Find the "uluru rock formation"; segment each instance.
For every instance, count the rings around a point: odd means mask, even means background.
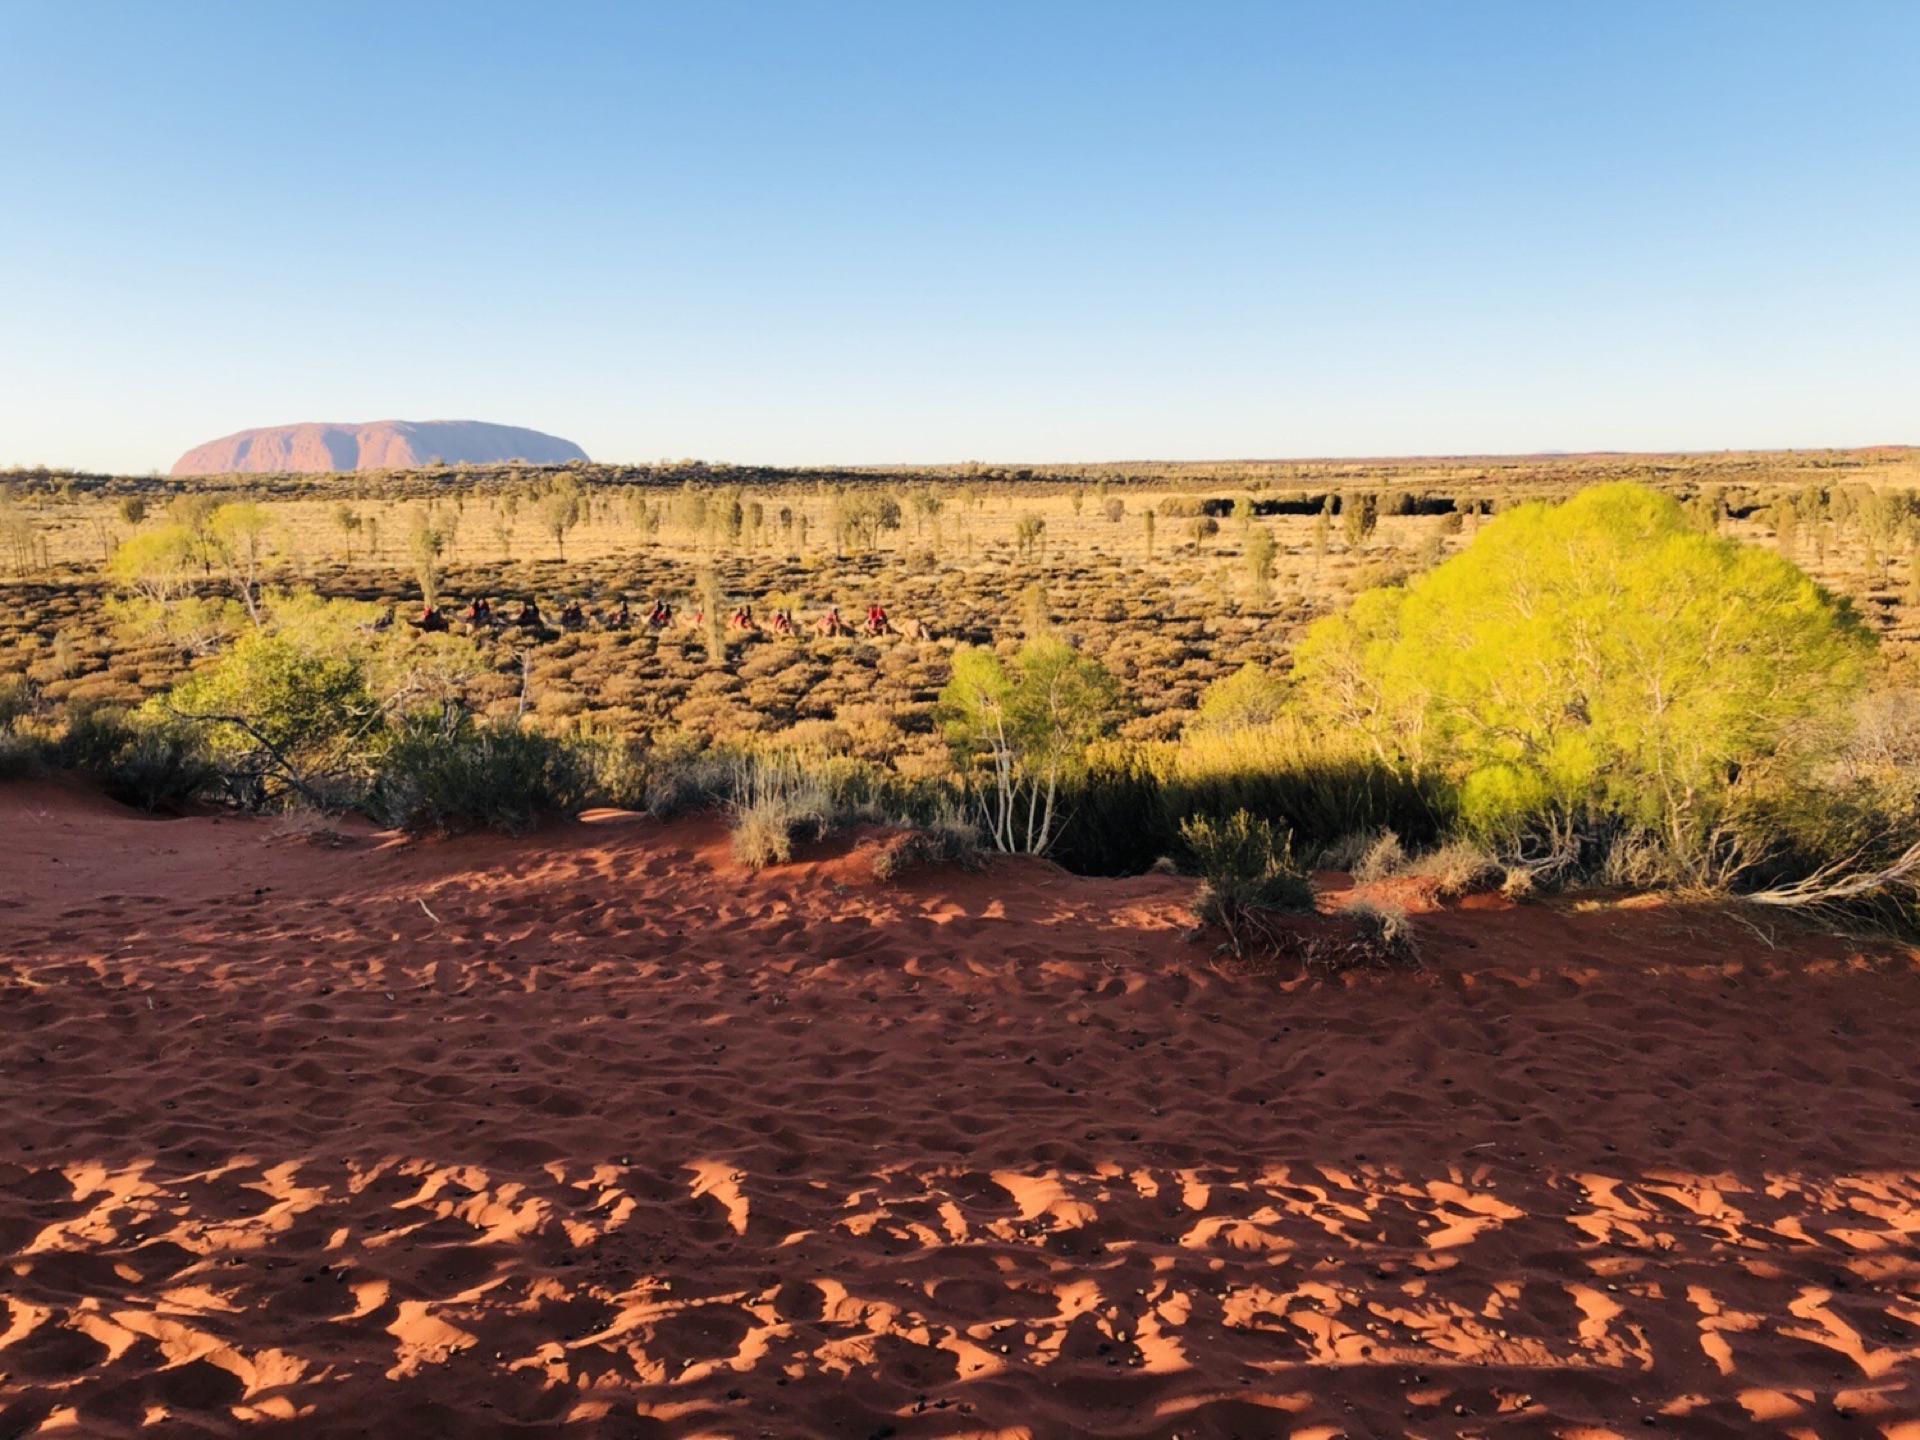
[[[358,424],[306,423],[246,430],[190,449],[171,467],[173,476],[259,472],[323,472],[404,468],[423,465],[435,459],[447,463],[497,463],[513,460],[545,465],[589,458],[572,442],[531,429],[465,420],[413,422],[389,420]]]

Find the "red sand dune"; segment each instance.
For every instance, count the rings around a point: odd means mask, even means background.
[[[526,838],[407,843],[368,831],[222,819],[146,820],[56,786],[0,787],[0,1264],[0,1434],[301,1436],[1256,1436],[1920,1434],[1920,1082],[1915,1073],[1916,956],[1824,938],[1774,936],[1685,907],[1450,910],[1425,916],[1427,969],[1337,981],[1231,973],[1183,937],[1188,881],[1078,879],[1033,862],[875,883],[858,847],[752,878],[730,865],[718,823],[569,825]]]

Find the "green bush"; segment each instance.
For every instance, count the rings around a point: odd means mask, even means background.
[[[1778,555],[1696,530],[1675,500],[1625,482],[1592,488],[1561,505],[1525,504],[1487,525],[1467,550],[1407,584],[1365,592],[1345,612],[1314,624],[1298,648],[1295,677],[1302,713],[1330,729],[1362,737],[1382,763],[1419,782],[1444,781],[1467,831],[1525,855],[1529,844],[1570,860],[1611,822],[1655,834],[1678,880],[1723,883],[1768,846],[1742,830],[1742,810],[1754,792],[1800,786],[1831,750],[1866,675],[1874,640],[1851,610]]]
[[[110,797],[149,811],[179,811],[203,796],[220,778],[220,770],[208,753],[203,737],[193,728],[162,717],[129,712],[111,707],[82,707],[70,717],[66,731],[53,748],[54,763],[99,781]]]
[[[479,723],[459,712],[409,715],[396,726],[376,763],[365,804],[369,813],[382,823],[411,830],[461,831],[482,828],[518,833],[529,828],[543,815],[575,813],[592,799],[593,758],[578,744],[522,728],[510,721]]]
[[[173,688],[163,707],[189,718],[207,717],[208,742],[216,755],[244,755],[264,742],[290,758],[310,756],[344,742],[363,741],[378,720],[378,707],[367,689],[364,666],[357,657],[330,654],[308,647],[283,634],[255,630],[243,636],[226,654]],[[234,717],[242,726],[217,717]]]
[[[1282,718],[1287,692],[1286,682],[1265,667],[1249,660],[1238,670],[1209,684],[1202,695],[1189,727],[1201,731],[1235,731],[1270,725]]]
[[[1238,952],[1261,929],[1263,912],[1310,911],[1315,907],[1311,880],[1294,859],[1289,832],[1242,809],[1221,820],[1195,816],[1182,823],[1179,832],[1193,868],[1205,881],[1193,902],[1196,916],[1204,923],[1220,926]]]

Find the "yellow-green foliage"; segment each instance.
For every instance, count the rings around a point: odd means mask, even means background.
[[[163,605],[186,593],[200,574],[198,541],[192,529],[184,524],[165,524],[136,534],[117,547],[107,565],[108,576],[118,584],[152,602]]]
[[[1734,779],[1760,765],[1786,771],[1815,754],[1864,683],[1874,641],[1852,613],[1780,555],[1696,530],[1675,501],[1632,483],[1591,488],[1562,505],[1525,504],[1490,523],[1465,552],[1405,585],[1362,593],[1346,612],[1314,624],[1297,651],[1296,679],[1310,715],[1363,736],[1384,757],[1420,773],[1438,770],[1457,783],[1462,817],[1474,828],[1492,832],[1544,813],[1607,812],[1656,829],[1681,850],[1719,819]]]
[[[1055,838],[1061,787],[1083,771],[1089,746],[1112,727],[1119,700],[1118,687],[1103,666],[1057,635],[1046,633],[1027,640],[1008,667],[992,649],[961,645],[953,654],[951,679],[943,690],[937,712],[973,789],[994,846],[1005,851],[1044,854]]]
[[[1259,664],[1249,661],[1238,670],[1207,685],[1189,729],[1195,731],[1230,731],[1271,724],[1281,716],[1288,688],[1284,680]]]
[[[354,658],[329,655],[303,646],[286,635],[251,629],[214,663],[193,674],[152,706],[157,712],[207,720],[214,753],[245,752],[261,741],[288,755],[308,753],[349,735],[366,733],[378,712],[365,684],[364,667]]]

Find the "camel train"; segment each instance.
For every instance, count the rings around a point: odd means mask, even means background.
[[[822,638],[895,636],[925,642],[937,638],[931,627],[916,618],[895,623],[881,604],[870,604],[856,625],[843,618],[838,604],[831,604],[809,622],[796,620],[790,607],[776,607],[763,623],[750,603],[742,602],[729,612],[724,627],[727,634],[739,637],[800,638],[805,629]],[[551,627],[534,599],[523,599],[512,616],[495,610],[488,596],[475,596],[457,616],[469,632],[518,629],[537,634],[588,629],[626,630],[634,627],[634,616],[628,601],[589,613],[577,599],[563,602]],[[703,609],[678,610],[666,600],[657,599],[638,623],[656,634],[676,628],[699,634],[706,627]],[[439,605],[423,605],[419,613],[405,623],[421,633],[447,633],[453,629],[454,615]],[[368,627],[374,630],[388,630],[395,622],[396,610],[391,606]]]

